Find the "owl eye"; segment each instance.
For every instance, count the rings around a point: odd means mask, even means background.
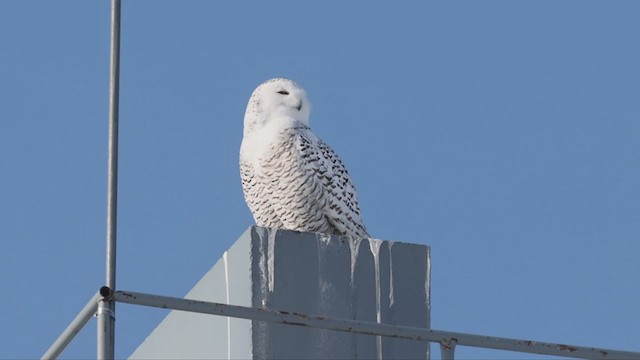
[[[289,95],[289,92],[285,90],[281,90],[281,91],[276,92],[280,94],[283,95]]]

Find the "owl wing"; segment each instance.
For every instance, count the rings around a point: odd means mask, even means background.
[[[307,127],[289,131],[281,136],[259,160],[258,169],[251,170],[250,164],[244,164],[243,177],[243,187],[246,199],[258,225],[275,224],[279,227],[299,231],[314,232],[362,237],[369,237],[363,224],[356,194],[350,176],[336,153],[330,147],[315,136]]]
[[[279,179],[272,184],[275,211],[287,229],[362,237],[368,237],[368,233],[363,223],[355,190],[351,179],[341,160],[332,148],[317,137],[307,128],[288,134],[287,141],[273,149],[277,152],[272,158],[274,162],[266,166],[274,172],[267,175],[272,179]]]
[[[328,199],[328,203],[324,211],[327,220],[342,234],[366,238],[370,237],[368,233],[362,219],[356,192],[353,182],[346,168],[337,154],[330,146],[318,138],[316,138],[314,150],[319,153],[319,161],[321,166],[314,167],[315,176],[321,180],[323,189]]]

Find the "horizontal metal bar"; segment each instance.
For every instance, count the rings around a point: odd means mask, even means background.
[[[201,313],[301,326],[365,334],[433,342],[437,342],[452,347],[458,345],[487,348],[502,350],[589,359],[640,359],[640,352],[632,352],[558,344],[516,339],[495,337],[393,325],[353,320],[303,314],[292,312],[247,307],[163,296],[125,291],[116,291],[113,298],[118,302]]]
[[[93,317],[97,310],[98,304],[98,300],[101,296],[97,292],[89,301],[62,333],[46,352],[41,359],[56,359],[65,350],[68,345],[82,329],[91,318]]]

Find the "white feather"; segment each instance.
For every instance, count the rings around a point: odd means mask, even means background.
[[[253,215],[257,225],[301,231],[345,235],[357,237],[370,237],[363,223],[355,190],[349,174],[336,153],[313,133],[309,126],[310,105],[304,90],[291,80],[283,79],[271,79],[257,87],[250,98],[244,118],[244,133],[240,153],[240,167],[245,199]]]

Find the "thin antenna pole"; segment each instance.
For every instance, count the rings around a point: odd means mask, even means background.
[[[109,112],[108,161],[107,223],[106,242],[106,286],[100,289],[101,299],[98,306],[97,319],[98,328],[97,335],[97,359],[114,359],[115,317],[115,302],[113,298],[113,292],[116,288],[116,247],[117,213],[118,145],[119,83],[120,23],[121,4],[120,0],[111,0],[111,32],[110,55]]]

